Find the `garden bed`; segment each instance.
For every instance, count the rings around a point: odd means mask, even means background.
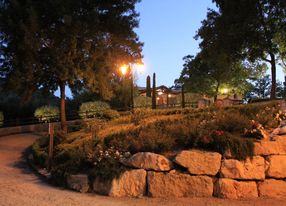
[[[89,191],[98,191],[93,185],[109,185],[111,189],[113,180],[117,178],[119,182],[116,182],[121,185],[120,180],[128,171],[132,172],[134,168],[123,162],[136,153],[145,152],[155,153],[159,155],[164,155],[169,161],[173,160],[176,155],[182,151],[188,151],[192,149],[197,149],[212,152],[222,156],[224,158],[236,159],[238,161],[245,161],[255,155],[255,151],[254,146],[258,140],[264,138],[266,132],[278,126],[279,122],[277,117],[280,107],[278,102],[271,102],[249,105],[243,105],[225,108],[190,109],[142,110],[135,110],[131,115],[125,115],[109,121],[96,120],[88,121],[84,129],[66,135],[56,134],[55,143],[54,158],[50,172],[54,183],[61,186],[67,186],[72,176],[78,174],[82,174],[86,176],[90,184]],[[35,142],[33,146],[34,159],[44,167],[46,162],[48,147],[48,137],[42,137]],[[186,173],[186,169],[175,162],[171,170],[184,174]],[[134,172],[144,179],[148,173]],[[212,177],[217,177],[220,173],[217,171]],[[110,181],[110,185],[105,183]],[[102,192],[106,194],[109,192]]]

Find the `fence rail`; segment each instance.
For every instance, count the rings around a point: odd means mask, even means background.
[[[39,119],[35,117],[29,117],[25,118],[7,119],[4,118],[3,124],[1,128],[14,127],[19,126],[30,125],[35,125],[44,123],[40,121],[39,120]],[[80,119],[81,114],[79,112],[77,111],[71,111],[73,112],[68,112],[66,116],[67,120],[70,121]],[[183,106],[180,104],[173,104],[165,105],[167,104],[163,104],[159,105],[156,105],[157,109],[163,109],[180,108]],[[195,108],[198,106],[197,102],[186,102],[185,105],[185,107],[190,107]],[[44,116],[51,118],[51,122],[59,122],[59,117],[53,116]],[[146,108],[150,108],[151,110],[151,104],[150,106],[144,107],[135,107],[134,109]],[[120,111],[124,112],[124,110],[122,109],[118,109],[118,111]],[[82,113],[82,114],[86,114],[87,113]]]

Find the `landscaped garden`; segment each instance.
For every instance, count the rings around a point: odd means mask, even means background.
[[[55,137],[54,157],[50,170],[53,182],[58,185],[62,186],[66,186],[66,181],[69,176],[73,174],[86,174],[92,179],[99,177],[105,180],[111,180],[130,168],[123,164],[124,160],[134,154],[140,152],[151,152],[164,155],[171,160],[178,151],[195,148],[198,149],[217,152],[223,155],[230,155],[235,159],[243,160],[253,156],[254,142],[263,138],[264,132],[278,126],[281,115],[279,112],[280,106],[278,101],[252,104],[220,108],[215,107],[211,107],[203,109],[164,109],[160,110],[136,109],[132,112],[119,113],[108,109],[102,109],[90,115],[86,112],[83,116],[82,124],[73,126],[70,129],[79,131],[72,132],[65,134],[58,132]],[[44,135],[33,144],[33,156],[37,163],[45,168],[48,156],[48,147],[49,139],[48,135]],[[178,166],[178,170],[183,169]]]

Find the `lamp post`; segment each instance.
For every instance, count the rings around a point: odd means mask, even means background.
[[[122,65],[120,68],[121,73],[125,76],[129,71],[130,73],[130,83],[131,81],[130,88],[130,107],[131,111],[133,111],[134,105],[134,69],[131,64],[127,65]],[[137,64],[136,63],[135,68],[139,73],[143,73],[144,69],[144,64]]]

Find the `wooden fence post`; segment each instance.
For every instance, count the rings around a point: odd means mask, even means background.
[[[53,123],[49,123],[49,145],[48,160],[48,169],[50,169],[53,157],[53,153],[54,139],[54,125]]]

